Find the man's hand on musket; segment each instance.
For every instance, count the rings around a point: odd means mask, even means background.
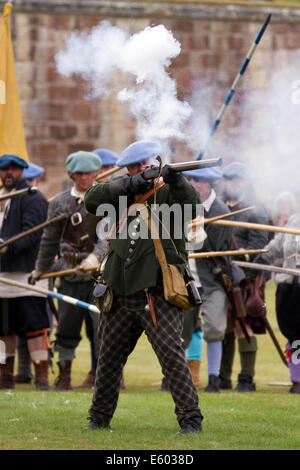
[[[165,183],[170,184],[176,184],[180,181],[179,180],[184,178],[184,176],[179,172],[174,170],[170,165],[167,164],[163,166],[162,172],[162,176]]]
[[[36,269],[32,271],[27,280],[27,282],[31,285],[35,285],[35,284],[41,277],[44,273],[46,271],[41,270],[37,265],[35,268]]]

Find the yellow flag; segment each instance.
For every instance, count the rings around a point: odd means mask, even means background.
[[[29,161],[26,145],[22,116],[19,102],[13,52],[10,28],[10,22],[9,18],[12,5],[5,4],[0,27],[0,158],[4,153],[15,154],[27,161]]]

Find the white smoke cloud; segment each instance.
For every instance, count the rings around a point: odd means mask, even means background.
[[[209,143],[203,158],[210,158],[221,157],[225,165],[232,161],[241,161],[249,167],[253,176],[253,185],[257,195],[271,207],[276,197],[281,191],[290,190],[300,200],[300,185],[298,179],[300,172],[300,152],[299,148],[300,126],[300,52],[291,50],[274,51],[272,57],[272,66],[269,70],[269,75],[265,77],[264,83],[250,81],[249,75],[245,74],[242,82],[224,115],[216,133]],[[216,83],[202,85],[200,80],[192,88],[192,93],[190,103],[194,110],[193,118],[190,123],[191,146],[197,155],[206,142],[221,105],[224,101],[228,92],[226,88],[220,90],[220,86]],[[254,66],[255,57],[249,67]]]
[[[173,141],[182,142],[191,149],[195,158],[206,142],[221,105],[224,101],[229,90],[217,83],[205,84],[199,80],[192,88],[190,103],[178,100],[176,82],[169,75],[168,68],[173,60],[180,54],[181,45],[163,25],[149,27],[133,35],[104,21],[87,33],[73,33],[67,41],[65,50],[56,55],[57,71],[66,78],[74,74],[78,74],[90,83],[90,98],[117,91],[117,99],[127,104],[129,110],[136,119],[136,139],[151,139],[172,145]],[[258,83],[256,89],[245,74],[214,136],[209,142],[204,158],[222,157],[225,164],[235,160],[242,161],[249,166],[254,176],[254,186],[260,196],[269,202],[281,191],[287,189],[298,192],[299,156],[299,125],[300,119],[299,89],[296,85],[300,79],[300,51],[273,51],[269,77],[263,85]],[[115,73],[118,77],[117,85],[114,79]],[[249,67],[253,67],[254,57]],[[235,125],[233,117],[236,113]]]
[[[112,92],[112,78],[117,71],[121,73],[126,86],[118,91],[117,98],[123,102],[127,102],[129,110],[135,117],[137,124],[136,134],[138,139],[147,139],[165,142],[173,138],[184,141],[189,138],[182,130],[192,114],[192,109],[188,103],[178,100],[177,95],[176,83],[168,74],[167,70],[172,60],[179,55],[181,48],[180,44],[166,28],[162,25],[146,28],[142,31],[131,36],[119,28],[104,21],[87,33],[73,33],[67,41],[66,50],[59,52],[56,56],[57,71],[63,76],[68,77],[74,74],[79,75],[90,82],[91,86],[90,97],[97,97]],[[134,77],[134,83],[128,87],[130,76]]]

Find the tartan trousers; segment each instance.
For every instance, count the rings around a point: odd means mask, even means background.
[[[182,344],[183,311],[165,301],[163,295],[163,290],[161,285],[151,289],[151,293],[155,298],[154,306],[158,327],[158,331],[155,328],[149,311],[144,311],[147,303],[146,295],[144,291],[128,296],[120,296],[114,293],[113,305],[109,312],[101,313],[98,332],[100,347],[92,404],[89,410],[90,419],[96,422],[100,425],[107,426],[112,418],[116,408],[119,394],[123,368],[130,354],[134,349],[140,336],[144,331],[161,365],[163,374],[166,378],[175,404],[175,412],[180,426],[193,417],[203,419],[198,403],[198,394],[193,382]]]

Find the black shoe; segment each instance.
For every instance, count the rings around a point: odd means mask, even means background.
[[[82,429],[85,430],[94,430],[105,429],[110,431],[111,432],[112,432],[110,426],[111,425],[98,424],[98,423],[94,421],[90,421],[90,423]]]
[[[159,390],[157,391],[162,392],[170,392],[169,386],[166,378],[164,376],[161,383],[161,386]]]
[[[220,393],[220,379],[218,376],[211,374],[210,376],[209,374],[209,379],[208,384],[205,388],[205,392],[212,393]]]
[[[202,431],[202,427],[201,426],[196,428],[190,424],[186,423],[188,424],[183,425],[180,430],[175,434],[179,434],[181,435],[185,434],[198,433]]]
[[[220,383],[219,388],[222,390],[232,390],[232,381],[229,379],[225,379],[220,376],[219,375]]]
[[[184,422],[182,423],[181,428],[176,434],[186,434],[197,433],[202,431],[202,427],[201,423],[203,419],[203,417],[199,416],[201,417],[196,417],[190,418]]]
[[[289,391],[290,394],[300,394],[300,383],[298,382],[293,382],[293,384]]]
[[[253,377],[248,374],[246,374],[242,373],[238,375],[238,383],[234,391],[239,392],[247,392],[256,391],[256,386],[254,382],[253,381]]]

